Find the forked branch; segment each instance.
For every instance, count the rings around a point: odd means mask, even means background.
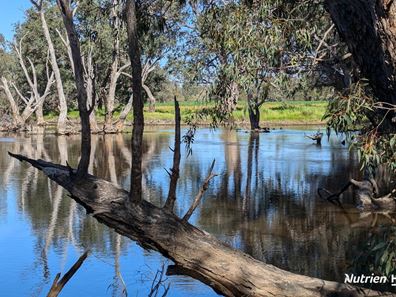
[[[182,220],[184,221],[188,221],[191,216],[200,202],[203,196],[203,195],[208,188],[210,180],[216,176],[218,175],[213,173],[212,173],[215,163],[215,159],[214,159],[211,165],[206,178],[197,195],[196,195],[192,204],[187,212],[184,216]]]

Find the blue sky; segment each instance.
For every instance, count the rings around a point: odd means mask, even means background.
[[[0,0],[0,33],[4,35],[7,40],[12,41],[14,24],[19,22],[24,19],[24,11],[31,6],[30,0]]]

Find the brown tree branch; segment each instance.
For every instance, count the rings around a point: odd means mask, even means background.
[[[189,209],[184,216],[182,220],[186,222],[187,222],[193,213],[200,202],[203,196],[203,195],[208,188],[210,180],[216,176],[218,175],[212,173],[215,163],[215,159],[214,159],[209,169],[208,174],[205,180],[198,193],[195,197],[193,202]]]
[[[175,136],[173,154],[173,165],[171,169],[170,180],[170,185],[168,195],[164,208],[171,212],[173,212],[174,207],[176,199],[176,193],[177,183],[179,176],[179,168],[181,155],[180,148],[181,139],[180,124],[181,120],[179,104],[175,95],[174,99],[175,115]]]
[[[48,294],[47,297],[54,297],[58,296],[62,289],[78,270],[86,259],[88,256],[89,252],[87,249],[74,264],[66,273],[63,277],[59,280],[61,274],[59,273],[57,274],[55,278]]]

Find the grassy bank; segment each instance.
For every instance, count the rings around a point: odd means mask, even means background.
[[[267,125],[287,125],[310,124],[316,124],[323,123],[322,118],[326,108],[327,103],[324,101],[291,101],[287,102],[268,102],[263,104],[261,108],[261,121]],[[148,106],[145,106],[145,118],[147,122],[153,124],[157,123],[161,124],[172,123],[174,118],[174,109],[173,102],[167,102],[165,103],[157,103],[155,112],[148,112]],[[213,106],[213,103],[191,102],[180,102],[180,107],[183,120],[190,114],[203,108]],[[245,104],[239,104],[233,114],[235,121],[239,123],[248,123],[248,115]],[[104,121],[104,110],[97,110],[96,115],[99,122]],[[74,110],[68,113],[70,119],[78,120],[78,111]],[[56,121],[56,114],[50,114],[46,116],[46,120],[51,121]],[[114,117],[118,118],[121,108],[118,108],[114,113]],[[132,114],[129,114],[128,121],[132,120]]]

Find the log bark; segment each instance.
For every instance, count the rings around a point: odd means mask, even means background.
[[[325,0],[325,6],[331,17],[341,37],[346,43],[356,62],[360,69],[363,77],[368,79],[374,94],[378,101],[396,105],[396,2],[388,0],[369,1],[355,0]],[[386,114],[386,118],[381,127],[386,131],[396,131],[396,125],[395,112],[390,112]]]
[[[74,179],[73,171],[68,167],[40,160],[35,160],[9,153],[20,161],[26,161],[36,168],[43,171],[48,177],[64,187],[70,193],[72,198],[80,204],[100,222],[114,229],[120,234],[128,237],[136,241],[145,248],[156,250],[175,263],[173,273],[183,273],[199,280],[213,288],[216,292],[228,296],[382,296],[386,295],[393,296],[392,294],[354,287],[349,285],[296,274],[282,270],[274,266],[261,262],[242,252],[234,249],[218,240],[211,235],[197,228],[173,214],[144,200],[139,203],[129,203],[128,192],[115,186],[111,183],[88,174],[85,179]]]

